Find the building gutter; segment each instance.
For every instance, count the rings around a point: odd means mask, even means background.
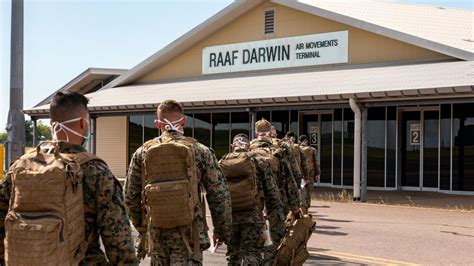
[[[355,123],[354,128],[354,168],[353,195],[353,199],[356,201],[360,200],[361,166],[361,110],[356,101],[352,98],[350,98],[349,101],[350,106],[355,115],[354,119]]]

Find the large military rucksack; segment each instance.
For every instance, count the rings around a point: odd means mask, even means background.
[[[297,145],[293,144],[293,150],[294,152],[297,165],[297,166],[299,169],[300,173],[303,173],[301,165],[302,165],[302,158],[301,154],[302,152],[301,148]]]
[[[257,201],[258,190],[256,172],[256,166],[250,154],[246,152],[242,152],[235,156],[228,156],[222,159],[219,163],[226,179],[231,197],[232,209],[234,211],[240,211],[252,209]]]
[[[308,167],[309,172],[314,171],[314,167],[315,163],[313,153],[313,148],[309,146],[305,146],[301,148],[301,149],[304,154],[306,158],[306,162]]]
[[[100,160],[93,155],[85,152],[74,154],[65,154],[59,153],[57,143],[49,143],[54,146],[54,154],[45,153],[41,150],[42,144],[38,146],[36,150],[25,155],[15,162],[11,175],[11,197],[9,211],[5,220],[6,235],[5,240],[5,261],[7,265],[77,265],[84,257],[86,245],[85,233],[84,209],[81,165],[92,160]]]
[[[316,223],[311,215],[304,214],[299,219],[288,222],[286,231],[285,235],[280,244],[277,250],[277,254],[273,263],[273,266],[297,266],[302,265],[309,258],[309,254],[307,248],[307,243],[311,236],[316,226]]]
[[[276,149],[273,149],[269,147],[263,147],[256,144],[251,144],[250,147],[251,152],[252,152],[264,158],[270,165],[273,173],[277,174],[280,168],[279,164],[280,164],[279,158],[278,158]]]
[[[188,248],[189,253],[194,254],[195,258],[199,258],[200,254],[199,239],[199,230],[196,219],[200,208],[200,195],[198,187],[199,182],[193,146],[196,141],[190,138],[184,138],[178,140],[159,138],[144,144],[146,148],[142,172],[143,194],[143,202],[146,214],[145,216],[146,226],[163,229],[167,229],[176,228],[180,230],[184,242]],[[191,226],[194,251],[191,250],[185,231]],[[150,240],[147,249],[149,253],[152,249],[152,240]]]

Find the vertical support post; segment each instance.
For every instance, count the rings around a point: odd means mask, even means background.
[[[33,132],[32,143],[33,147],[36,147],[37,146],[38,138],[37,133],[38,135],[37,128],[37,120],[36,118],[32,118],[33,126]]]
[[[361,202],[366,202],[367,200],[367,151],[368,129],[368,110],[369,109],[365,108],[362,110],[361,137],[361,146],[362,144],[361,151],[361,193],[360,198]]]
[[[361,115],[361,110],[356,102],[352,97],[349,102],[350,106],[354,113],[354,170],[354,174],[353,197],[354,201],[360,200],[360,194],[361,172]]]
[[[91,124],[90,132],[90,136],[91,138],[89,142],[90,142],[90,152],[94,154],[96,154],[97,140],[96,128],[97,126],[97,118],[95,117],[91,117],[91,121],[90,126]]]
[[[8,144],[8,154],[7,163],[8,165],[18,157],[24,154],[25,138],[25,120],[23,112],[22,114],[23,104],[23,30],[24,0],[12,0],[11,33],[11,44],[10,67],[10,107],[8,117],[7,129],[9,146]]]
[[[255,130],[256,116],[256,112],[252,111],[249,112],[249,113],[251,117],[251,124],[250,126],[251,130],[251,134],[250,138],[253,139],[255,139]]]

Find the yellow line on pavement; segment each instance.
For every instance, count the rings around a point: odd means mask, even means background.
[[[366,256],[352,254],[339,252],[329,251],[317,251],[319,252],[312,251],[308,251],[311,255],[331,257],[335,257],[341,259],[349,261],[354,260],[352,261],[362,262],[370,264],[389,265],[399,265],[414,266],[419,264],[417,264],[411,263],[393,260],[391,260]]]

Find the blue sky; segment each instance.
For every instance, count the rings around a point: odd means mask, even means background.
[[[24,107],[29,108],[62,86],[89,67],[130,68],[160,49],[229,4],[233,0],[209,0],[205,1],[189,0],[141,0],[137,1],[113,0],[25,0],[24,42]],[[3,132],[7,121],[9,98],[10,34],[11,0],[0,0],[0,132]],[[399,0],[396,2],[407,2],[449,7],[473,8],[472,0],[437,1],[421,0]]]

